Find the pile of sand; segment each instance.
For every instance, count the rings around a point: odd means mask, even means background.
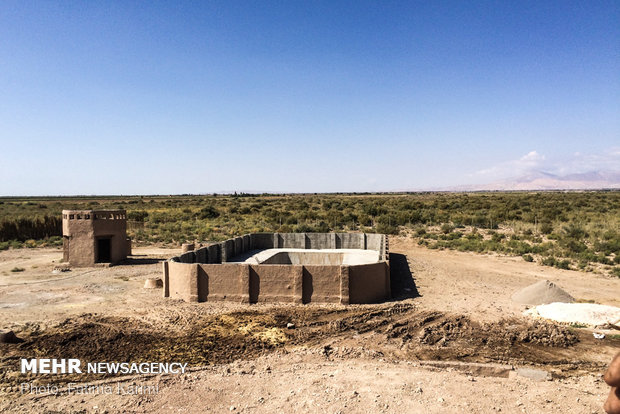
[[[533,316],[538,316],[559,322],[568,323],[576,323],[588,325],[594,327],[620,323],[620,308],[612,306],[586,303],[551,303],[553,304],[540,305],[525,312]]]
[[[571,303],[575,301],[573,297],[565,291],[553,283],[548,280],[544,280],[526,287],[514,293],[511,298],[515,302],[528,305],[542,305],[556,302]]]

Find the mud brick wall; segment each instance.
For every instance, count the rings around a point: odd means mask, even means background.
[[[193,302],[216,301],[232,301],[244,303],[277,302],[308,303],[312,302],[349,304],[379,302],[390,298],[390,278],[387,236],[379,234],[346,233],[258,233],[231,239],[179,255],[163,263],[164,296]],[[227,263],[229,259],[252,250],[259,250],[272,248],[319,249],[371,249],[379,252],[379,262],[370,264],[358,265],[298,265]]]

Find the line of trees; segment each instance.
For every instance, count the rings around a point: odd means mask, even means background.
[[[62,216],[49,216],[47,215],[39,218],[20,218],[13,220],[9,220],[5,219],[0,222],[0,242],[12,240],[26,241],[32,239],[43,239],[54,236],[62,236]]]

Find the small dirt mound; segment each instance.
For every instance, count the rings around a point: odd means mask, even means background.
[[[569,330],[561,326],[545,322],[526,323],[512,319],[503,320],[498,322],[484,324],[480,324],[462,316],[444,318],[440,322],[423,327],[419,334],[419,343],[426,345],[438,345],[445,346],[451,343],[467,342],[471,345],[480,346],[487,345],[495,347],[509,347],[518,344],[530,344],[548,347],[566,348],[578,342],[578,338]]]
[[[511,298],[515,302],[528,305],[539,305],[557,302],[570,303],[574,302],[575,300],[571,295],[553,283],[548,280],[544,280],[526,287],[514,293]]]
[[[419,334],[420,343],[427,345],[444,345],[449,342],[470,337],[476,329],[468,318],[461,316],[453,318],[447,318],[442,320],[438,323],[424,327]]]
[[[508,319],[495,324],[491,324],[488,328],[493,329],[494,335],[498,335],[503,341],[511,344],[520,343],[526,343],[559,348],[565,348],[576,344],[580,339],[568,329],[564,327],[549,323],[537,322],[525,326],[512,324]]]

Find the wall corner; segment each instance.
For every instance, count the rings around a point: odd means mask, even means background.
[[[349,284],[350,270],[349,266],[340,266],[340,303],[347,305],[350,303]]]
[[[293,265],[294,271],[294,283],[293,290],[294,288],[293,297],[293,302],[299,304],[303,303],[303,281],[304,265]]]
[[[241,289],[240,300],[241,303],[250,303],[250,292],[251,288],[250,283],[250,264],[241,264],[240,267],[239,277]]]
[[[162,262],[163,274],[163,297],[170,297],[169,280],[169,265],[168,261],[164,261]]]
[[[198,264],[193,263],[190,270],[189,275],[189,292],[187,298],[187,302],[198,302]]]

